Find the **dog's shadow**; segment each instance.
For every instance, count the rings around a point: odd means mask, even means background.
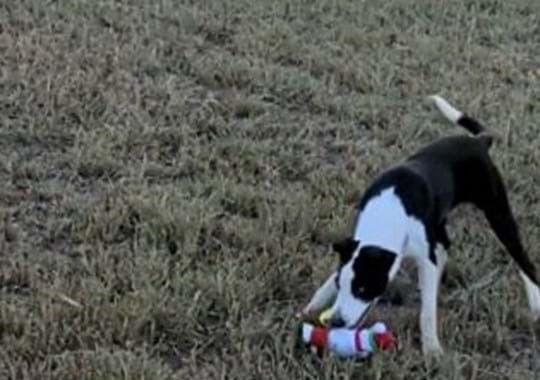
[[[378,305],[385,307],[420,307],[420,291],[418,287],[417,270],[415,264],[411,261],[404,261],[400,272],[389,285],[382,297],[379,300]],[[452,291],[454,289],[463,287],[465,283],[463,273],[455,266],[448,264],[442,274],[440,287],[442,292]]]
[[[367,318],[366,323],[369,325],[377,321],[384,321],[399,335],[403,333],[414,335],[419,332],[419,327],[418,318],[421,306],[421,295],[418,286],[417,270],[415,264],[409,260],[403,263],[399,274],[395,277],[379,300],[377,305]],[[462,273],[452,266],[448,266],[442,274],[439,296],[443,293],[451,292],[452,290],[463,286]]]

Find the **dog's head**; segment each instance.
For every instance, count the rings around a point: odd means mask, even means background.
[[[383,294],[389,282],[393,277],[399,265],[398,255],[380,247],[367,245],[361,246],[358,241],[349,238],[333,244],[333,248],[339,255],[339,266],[336,277],[337,295],[335,302],[332,308],[331,322],[334,326],[353,327],[360,323],[378,297]]]

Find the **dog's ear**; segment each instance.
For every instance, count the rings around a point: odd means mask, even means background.
[[[348,262],[351,258],[359,243],[359,242],[349,237],[342,240],[335,242],[332,246],[334,251],[338,253],[342,264]]]
[[[390,271],[397,257],[396,254],[380,247],[372,246],[363,247],[353,263],[353,270],[354,274],[352,286],[354,296],[366,300],[371,300],[381,295],[385,290],[388,284]]]

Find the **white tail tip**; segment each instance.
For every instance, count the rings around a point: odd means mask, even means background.
[[[451,105],[443,98],[437,95],[432,95],[428,97],[428,98],[434,101],[437,107],[442,113],[445,117],[454,123],[457,123],[459,119],[463,116],[463,113],[455,108]]]

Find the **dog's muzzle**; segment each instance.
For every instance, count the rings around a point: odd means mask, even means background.
[[[370,302],[364,311],[357,320],[351,327],[353,329],[357,328],[364,322],[368,315],[370,311],[377,302],[378,298]],[[332,316],[329,321],[329,325],[334,328],[341,328],[345,327],[346,323],[346,321],[338,314],[339,315]]]

